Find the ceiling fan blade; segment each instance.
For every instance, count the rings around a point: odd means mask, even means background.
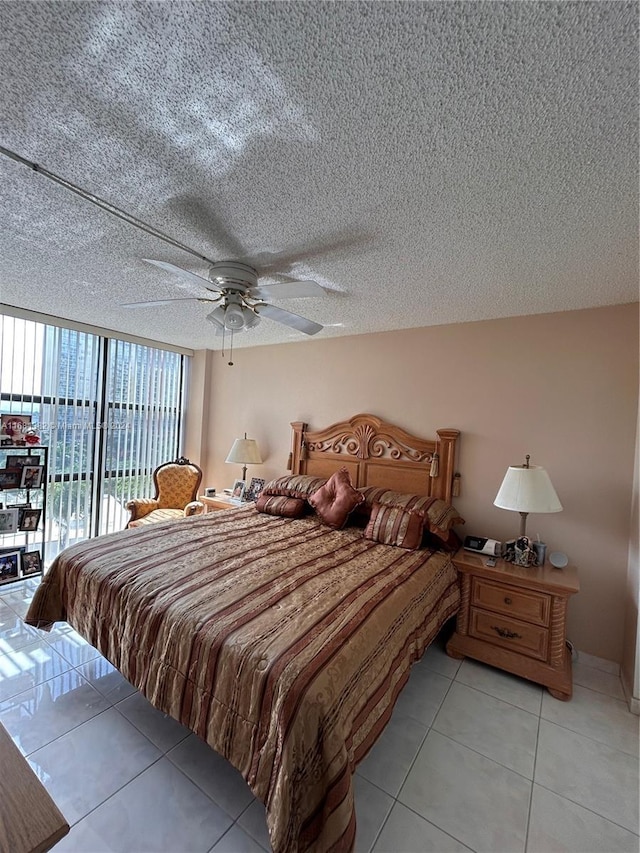
[[[256,288],[251,290],[251,296],[260,299],[271,298],[275,299],[288,298],[316,297],[325,295],[326,291],[316,282],[312,280],[297,280],[299,281],[282,282],[260,285]]]
[[[210,299],[199,297],[186,297],[182,298],[175,298],[160,300],[145,301],[126,303],[122,303],[122,307],[131,308],[154,306],[162,306],[180,302],[186,302],[190,301],[207,303],[218,302],[220,299]]]
[[[220,287],[216,284],[205,278],[168,262],[159,261],[154,259],[143,258],[142,260],[159,268],[169,272],[177,276],[190,284],[196,284],[201,287],[216,291],[220,291]]]
[[[255,307],[258,314],[281,323],[309,335],[314,335],[323,329],[322,325],[275,306],[266,303]]]

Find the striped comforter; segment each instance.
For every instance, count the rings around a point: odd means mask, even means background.
[[[457,576],[447,555],[425,551],[409,551],[364,540],[361,529],[330,530],[313,518],[290,520],[258,513],[253,505],[116,533],[79,544],[60,554],[38,588],[25,621],[40,628],[65,619],[121,671],[156,707],[188,726],[241,772],[257,797],[264,803],[274,853],[351,850],[356,836],[351,775],[389,719],[395,699],[407,679],[411,663],[418,659],[444,622],[459,606]]]

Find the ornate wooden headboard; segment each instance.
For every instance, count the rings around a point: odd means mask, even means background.
[[[359,414],[346,421],[340,422],[318,431],[310,431],[305,422],[292,422],[291,473],[328,477],[340,467],[347,467],[355,487],[372,486],[384,487],[398,491],[438,497],[451,502],[456,449],[459,431],[455,429],[437,429],[437,438],[432,440],[421,439],[370,414]]]

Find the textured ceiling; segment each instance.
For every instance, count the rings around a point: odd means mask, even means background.
[[[98,195],[213,260],[274,253],[265,281],[312,278],[328,289],[326,297],[280,301],[278,305],[326,325],[322,337],[631,302],[638,298],[638,7],[637,3],[205,2],[0,2],[0,145]],[[219,348],[204,305],[196,302],[138,309],[122,308],[124,302],[189,296],[199,291],[142,262],[145,257],[168,261],[206,275],[207,264],[109,215],[13,160],[0,156],[0,302],[188,347]],[[236,336],[235,347],[304,339],[304,335],[264,318],[258,327]]]

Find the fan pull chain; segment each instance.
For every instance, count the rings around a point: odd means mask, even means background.
[[[233,356],[233,339],[234,331],[232,328],[231,333],[230,356],[230,360],[228,363],[229,366],[233,366],[233,364],[234,364],[232,360]]]

